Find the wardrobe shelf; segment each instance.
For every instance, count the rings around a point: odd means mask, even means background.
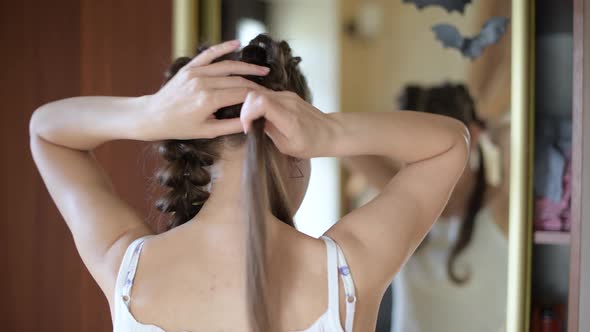
[[[566,245],[570,245],[570,232],[552,231],[546,231],[534,230],[534,244],[543,244]]]

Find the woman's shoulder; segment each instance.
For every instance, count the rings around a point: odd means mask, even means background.
[[[117,282],[122,272],[121,271],[124,267],[126,259],[129,255],[129,249],[132,244],[145,237],[155,235],[144,228],[136,230],[131,230],[120,236],[111,246],[107,255],[106,255],[103,267],[105,272],[110,276],[104,280],[108,280],[108,284],[104,285],[99,284],[99,285],[108,301],[111,309],[114,308],[113,301],[115,290],[117,286]]]

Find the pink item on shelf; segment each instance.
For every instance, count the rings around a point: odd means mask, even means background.
[[[571,215],[569,207],[568,209],[564,210],[561,215],[562,223],[562,230],[568,232],[571,230]]]
[[[571,210],[570,212],[571,194],[572,189],[571,186],[572,176],[571,153],[568,153],[562,181],[563,190],[561,199],[558,203],[545,198],[539,198],[535,199],[534,214],[534,228],[537,230],[552,231],[569,231],[571,227]]]
[[[556,231],[560,231],[562,228],[562,221],[560,216],[563,211],[563,206],[560,201],[557,203],[545,198],[539,198],[535,200],[534,212],[534,226],[536,230]]]

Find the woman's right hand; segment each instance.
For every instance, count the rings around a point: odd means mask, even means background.
[[[307,102],[294,92],[286,91],[259,90],[250,92],[243,103],[240,118],[244,130],[246,134],[256,119],[265,118],[265,131],[279,150],[284,154],[299,158],[308,158],[322,156],[331,149],[326,146],[330,144],[332,135],[336,127],[336,123],[330,117]]]

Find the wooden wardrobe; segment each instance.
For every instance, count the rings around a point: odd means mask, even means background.
[[[532,64],[529,72],[532,82],[530,99],[531,103],[528,129],[530,134],[526,140],[534,148],[535,141],[532,134],[538,110],[542,105],[534,105],[534,94],[548,93],[541,86],[547,86],[540,76],[538,63],[543,56],[543,49],[538,47],[539,32],[547,25],[560,25],[559,29],[571,34],[571,47],[548,51],[551,53],[558,52],[571,58],[571,65],[554,69],[566,71],[571,78],[572,164],[571,227],[570,231],[543,231],[534,229],[531,222],[527,223],[529,230],[525,254],[529,259],[529,268],[523,280],[525,287],[523,294],[526,299],[522,304],[524,315],[529,314],[530,320],[522,325],[522,329],[528,328],[531,332],[542,331],[542,308],[553,307],[553,314],[562,320],[559,331],[580,332],[590,331],[590,2],[586,0],[538,0],[527,2],[531,14],[530,49],[529,58]],[[568,12],[555,11],[550,7],[564,5]],[[528,208],[528,221],[532,218],[533,203]],[[528,169],[535,173],[535,167],[529,159]],[[520,331],[514,326],[509,326],[514,331]],[[568,84],[571,82],[561,82],[558,84]],[[533,176],[528,172],[529,179]]]

